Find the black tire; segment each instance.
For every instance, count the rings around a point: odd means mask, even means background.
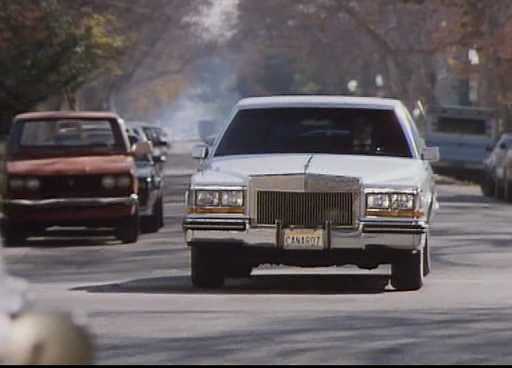
[[[157,203],[157,209],[156,211],[158,219],[158,223],[159,229],[163,228],[165,226],[165,222],[164,205],[163,197],[161,197]]]
[[[198,288],[207,289],[218,289],[224,287],[225,278],[225,274],[223,269],[222,256],[218,249],[213,249],[197,246],[192,246],[191,251],[191,276],[193,285]]]
[[[232,265],[227,267],[226,272],[226,277],[231,278],[250,278],[253,269],[251,266],[245,265]]]
[[[424,252],[423,262],[424,260],[423,267],[423,273],[424,277],[427,277],[432,271],[431,249],[429,242],[429,239],[427,236]]]
[[[508,202],[512,202],[512,186],[509,179],[509,174],[508,170],[505,170],[503,184],[503,199]]]
[[[404,255],[398,259],[392,265],[391,285],[397,290],[402,291],[413,291],[421,289],[423,285],[424,275],[424,267],[425,263],[424,256],[424,250]]]
[[[484,178],[482,180],[481,184],[480,184],[483,195],[487,197],[493,197],[495,192],[495,188],[496,186],[494,181],[490,175],[486,174]]]
[[[121,223],[116,230],[116,236],[119,240],[125,244],[129,244],[136,243],[138,240],[140,232],[139,215],[135,214]]]
[[[14,226],[6,224],[2,225],[2,234],[3,246],[7,248],[8,247],[20,247],[25,245],[28,237],[28,233],[25,230],[18,226]]]
[[[159,231],[163,226],[163,199],[159,198],[155,203],[153,207],[152,216],[143,217],[141,224],[141,229],[143,233],[155,233]]]

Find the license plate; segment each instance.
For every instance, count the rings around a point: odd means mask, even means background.
[[[286,229],[284,232],[284,249],[295,250],[322,250],[325,248],[324,243],[324,230],[304,229]]]

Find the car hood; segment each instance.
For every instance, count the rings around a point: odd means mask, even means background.
[[[115,156],[90,156],[66,158],[37,159],[31,160],[12,161],[7,163],[7,171],[9,175],[36,176],[59,175],[79,175],[102,174],[120,174],[133,172],[134,168],[134,161],[132,157],[123,155],[117,155]]]
[[[225,157],[213,159],[197,174],[192,179],[192,186],[222,185],[231,186],[247,186],[250,176],[267,175],[311,174],[358,177],[365,186],[377,186],[394,185],[417,187],[424,183],[427,174],[424,161],[415,159],[387,157],[347,155],[319,155],[301,154],[299,155],[269,155]]]

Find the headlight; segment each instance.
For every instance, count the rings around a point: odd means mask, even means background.
[[[368,194],[367,197],[367,208],[370,209],[376,209],[380,210],[385,209],[389,209],[390,207],[390,196],[387,194]]]
[[[205,214],[209,213],[222,214],[243,214],[245,211],[245,192],[241,190],[198,190],[196,191],[191,191],[192,196],[189,196],[189,213],[194,213]]]
[[[34,192],[39,190],[41,185],[40,180],[36,178],[31,178],[26,181],[26,186],[30,191],[34,191]]]
[[[105,189],[109,190],[113,189],[116,185],[116,179],[112,176],[105,176],[102,180],[102,185]]]
[[[18,191],[23,189],[25,186],[25,182],[23,179],[17,178],[13,178],[9,180],[9,188],[12,190]]]
[[[132,184],[132,180],[130,176],[122,176],[117,178],[116,183],[119,188],[124,188],[122,189],[129,188]]]
[[[225,207],[243,207],[244,203],[244,193],[241,191],[225,191],[221,193],[221,205]]]
[[[406,193],[371,193],[366,195],[367,211],[367,215],[371,216],[388,217],[409,217],[418,218],[424,216],[417,208],[416,194]]]
[[[395,210],[414,210],[415,208],[415,195],[409,194],[392,194],[391,197],[391,208]]]
[[[220,192],[216,191],[197,191],[196,194],[196,206],[201,207],[215,207],[219,206],[220,202]]]

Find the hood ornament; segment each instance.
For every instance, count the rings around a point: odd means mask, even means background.
[[[309,169],[309,168],[314,157],[313,153],[312,155],[310,155],[305,165],[304,170],[304,174],[306,174]]]

